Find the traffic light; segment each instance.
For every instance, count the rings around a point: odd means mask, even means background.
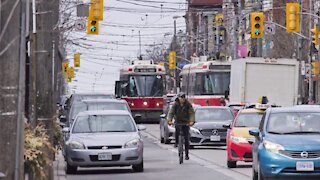
[[[252,13],[251,14],[251,38],[260,39],[264,37],[264,14],[261,12],[254,12]]]
[[[169,54],[169,69],[171,70],[175,70],[176,68],[176,52],[174,51],[170,51]]]
[[[298,3],[287,3],[286,6],[286,31],[289,32],[300,32],[300,4]]]
[[[89,17],[90,19],[95,20],[103,20],[104,6],[104,1],[102,0],[91,0],[90,4]]]
[[[314,62],[310,63],[312,64],[312,75],[319,75],[320,69],[319,68],[319,64],[320,62]]]
[[[74,56],[74,67],[80,67],[80,53],[75,53]]]
[[[99,33],[99,22],[98,20],[94,20],[89,17],[88,19],[87,26],[87,34],[94,35],[98,35]]]
[[[64,74],[66,74],[68,70],[69,63],[68,62],[64,62],[62,65],[62,70]]]
[[[315,26],[312,30],[311,28],[312,36],[312,43],[315,45],[319,45],[319,30],[317,26]]]
[[[69,67],[68,70],[67,74],[68,72],[68,78],[74,78],[74,68],[73,67]]]

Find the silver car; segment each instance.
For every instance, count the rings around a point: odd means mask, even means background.
[[[136,125],[134,120],[129,111],[125,111],[113,110],[111,111],[87,111],[79,113],[72,126],[70,132],[68,128],[64,128],[64,132],[69,132],[69,137],[65,144],[66,153],[65,155],[65,159],[67,163],[66,172],[68,174],[72,174],[77,172],[77,167],[99,167],[122,166],[131,166],[135,172],[142,172],[144,168],[143,165],[143,149],[144,145],[139,130],[145,130],[145,127]]]

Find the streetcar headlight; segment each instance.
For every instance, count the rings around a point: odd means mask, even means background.
[[[149,104],[146,102],[147,101],[143,102],[143,105],[147,106]]]

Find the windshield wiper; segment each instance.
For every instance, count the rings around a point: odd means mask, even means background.
[[[273,134],[284,134],[284,133],[272,131],[267,132]]]
[[[98,131],[101,132],[126,132],[128,131],[120,130],[114,130],[110,131]]]
[[[281,134],[316,134],[314,133],[319,134],[320,132],[320,131],[297,131],[293,132],[286,132]]]

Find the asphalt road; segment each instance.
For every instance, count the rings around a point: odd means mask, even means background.
[[[193,155],[190,155],[190,160],[181,165],[178,163],[178,159],[177,150],[172,147],[172,145],[163,145],[159,144],[159,141],[149,134],[156,125],[147,125],[148,130],[143,133],[145,145],[144,154],[144,164],[145,170],[141,173],[133,173],[130,167],[116,168],[118,167],[104,168],[81,168],[77,175],[68,175],[66,178],[69,180],[105,180],[109,179],[116,180],[122,180],[126,179],[135,180],[139,180],[143,179],[150,180],[174,180],[181,180],[179,179],[188,180],[193,180],[198,178],[202,180],[211,179],[228,180],[235,180],[233,179],[241,180],[241,178],[236,177],[232,177],[232,175],[226,175],[221,171],[221,167],[209,164]],[[210,150],[204,150],[205,152]]]
[[[227,159],[226,146],[217,146],[213,147],[207,146],[205,147],[199,146],[194,149],[190,149],[191,158],[203,166],[221,173],[238,180],[247,180],[252,179],[252,163],[238,162],[237,163],[237,168],[235,168],[231,169],[227,168]],[[166,145],[164,144],[160,144],[160,132],[159,125],[157,124],[149,124],[145,125],[148,129],[143,133],[147,133],[150,136],[154,138],[161,147],[169,149],[173,149],[173,144]]]

